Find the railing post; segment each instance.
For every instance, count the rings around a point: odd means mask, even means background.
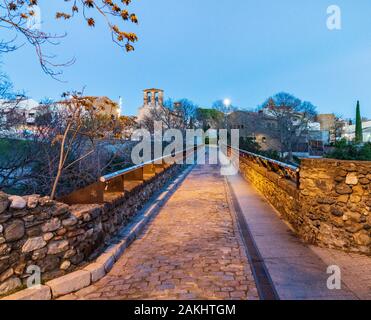
[[[111,180],[106,183],[106,187],[105,191],[109,193],[110,192],[124,192],[124,181],[122,175]]]
[[[148,180],[155,176],[156,172],[155,167],[153,163],[148,164],[144,165],[143,170],[143,174],[144,180]]]
[[[137,186],[147,180],[151,180],[158,173],[162,172],[173,165],[164,161],[170,156],[166,156],[159,159],[156,159],[149,162],[126,169],[121,170],[101,177],[99,181],[84,188],[79,190],[77,190],[69,195],[62,198],[60,200],[69,204],[85,204],[104,203],[105,199],[105,193],[123,193],[126,191],[130,191]],[[187,150],[183,150],[173,155],[174,159],[185,160],[187,156]],[[197,145],[193,147],[197,152]]]
[[[164,170],[164,162],[162,158],[161,163],[155,163],[154,165],[155,169],[155,173],[157,174],[163,172]]]
[[[144,179],[144,172],[143,167],[140,167],[123,175],[124,186],[124,190],[126,191],[130,191],[137,186],[143,183]]]
[[[104,204],[104,199],[105,183],[99,181],[82,189],[76,191],[66,196],[59,199],[58,200],[70,205],[77,204]]]

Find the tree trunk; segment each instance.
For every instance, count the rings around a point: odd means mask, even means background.
[[[70,129],[71,125],[69,122],[64,133],[63,138],[61,144],[60,155],[58,169],[57,174],[54,181],[51,194],[50,196],[51,200],[54,200],[55,198],[57,188],[60,178],[62,174],[64,163],[64,151],[65,143],[68,133]]]
[[[289,161],[293,161],[293,156],[292,143],[291,136],[288,140],[288,159]]]

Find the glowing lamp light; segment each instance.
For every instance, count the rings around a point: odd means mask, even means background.
[[[224,98],[223,104],[227,107],[229,107],[231,104],[231,100],[227,98],[225,100]]]

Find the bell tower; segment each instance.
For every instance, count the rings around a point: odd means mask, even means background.
[[[156,89],[152,88],[154,89],[146,89],[142,92],[144,92],[144,107],[163,107],[164,99],[164,91],[160,89]]]
[[[139,109],[138,120],[140,122],[145,119],[149,114],[150,116],[152,109],[163,108],[164,106],[164,91],[160,89],[157,89],[153,88],[151,89],[147,89],[143,90],[143,106]]]

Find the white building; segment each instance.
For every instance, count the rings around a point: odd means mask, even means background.
[[[363,133],[363,142],[371,142],[371,121],[365,121],[362,123]],[[349,141],[353,141],[355,138],[355,134],[356,126],[347,124],[344,128],[344,138],[348,140]]]
[[[0,100],[0,104],[1,112],[3,118],[2,121],[6,121],[8,117],[14,116],[18,115],[24,119],[25,124],[34,124],[36,116],[40,106],[38,102],[32,99],[16,99],[14,100]]]

